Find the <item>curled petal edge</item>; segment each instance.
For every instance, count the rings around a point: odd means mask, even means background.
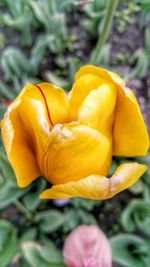
[[[80,180],[75,182],[71,182],[63,184],[55,185],[50,189],[45,190],[40,196],[40,199],[59,199],[68,198],[79,197],[98,200],[102,200],[111,198],[115,195],[131,186],[143,175],[147,168],[147,166],[142,164],[134,163],[124,163],[126,164],[121,164],[117,169],[111,178],[108,178],[104,176],[96,175],[92,175]]]

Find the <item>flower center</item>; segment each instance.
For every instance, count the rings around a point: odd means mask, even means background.
[[[48,118],[52,126],[54,126],[54,125],[51,118],[50,113],[47,102],[46,98],[41,88],[37,85],[35,85],[41,94],[44,100],[46,109],[47,111]]]

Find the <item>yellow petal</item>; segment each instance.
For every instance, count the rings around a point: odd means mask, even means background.
[[[32,142],[32,148],[36,157],[39,162],[41,155],[41,154],[46,148],[49,144],[50,138],[50,127],[48,119],[46,115],[46,110],[42,102],[38,100],[34,99],[24,96],[19,107],[18,108],[18,113],[21,119],[24,129],[28,134],[31,138]]]
[[[114,156],[142,156],[146,155],[149,148],[149,138],[148,134],[139,106],[135,97],[132,91],[125,87],[125,83],[123,79],[122,79],[115,73],[106,70],[102,68],[90,65],[86,65],[88,66],[81,67],[77,73],[74,81],[78,81],[82,76],[90,74],[96,75],[103,79],[106,83],[107,81],[112,83],[116,86],[117,94],[117,102],[113,136],[114,142]]]
[[[88,177],[75,182],[69,182],[69,183],[52,186],[52,188],[46,190],[40,195],[40,199],[48,199],[46,198],[55,199],[67,198],[78,197],[100,200],[108,199],[112,197],[122,191],[126,189],[135,183],[141,176],[145,172],[147,167],[144,165],[136,163],[125,163],[127,164],[122,164],[115,172],[113,176],[111,178],[107,178],[103,176],[96,175],[92,175]]]
[[[104,82],[101,78],[96,75],[92,74],[89,73],[84,75],[74,83],[73,87],[70,93],[70,102],[69,100],[70,108],[70,114],[71,120],[77,120],[77,116],[78,110],[84,99],[89,93],[92,89],[93,90],[97,88]]]
[[[78,110],[80,106],[85,98],[90,92],[91,91],[98,88],[98,87],[104,83],[113,83],[118,86],[124,86],[125,84],[124,80],[121,79],[117,74],[104,69],[100,67],[98,67],[91,65],[88,65],[81,67],[75,76],[75,82],[72,89],[70,93],[70,111],[71,119],[73,120],[77,120],[77,116]]]
[[[140,110],[139,106],[135,97],[133,93],[130,89],[126,88],[125,93],[119,92],[118,96],[114,126],[113,134],[114,142],[114,149],[113,154],[116,156],[143,156],[147,154],[149,147],[149,138],[145,123],[141,113]]]
[[[58,123],[64,123],[68,121],[69,111],[69,106],[67,98],[67,96],[62,88],[59,88],[59,87],[49,83],[40,83],[36,85],[31,87],[24,95],[24,96],[28,96],[30,98],[41,101],[47,110],[48,115],[50,123],[51,127],[52,126]]]
[[[36,86],[29,84],[25,86],[19,95],[14,101],[8,109],[3,120],[1,124],[2,131],[2,135],[4,143],[8,158],[13,168],[17,178],[18,185],[21,187],[25,187],[28,185],[39,176],[41,175],[39,164],[40,160],[40,155],[48,146],[50,142],[49,138],[50,134],[49,128],[52,128],[53,125],[59,122],[64,122],[68,120],[68,102],[65,93],[62,89],[55,86],[47,83],[43,83]],[[50,118],[53,122],[51,124]]]
[[[87,125],[95,129],[100,131],[103,135],[110,136],[112,133],[112,126],[114,118],[114,113],[116,102],[116,90],[113,84],[106,84],[104,83],[95,90],[91,91],[88,95],[84,100],[79,110],[78,115],[78,121]]]
[[[109,149],[108,154],[106,158],[106,160],[100,171],[101,176],[102,175],[107,175],[108,173],[109,168],[111,164],[112,154],[112,129],[114,117],[114,113],[116,101],[116,88],[111,84],[110,83],[106,84],[104,83],[97,89],[90,92],[83,102],[79,110],[78,115],[78,121],[91,127],[98,130],[100,132],[109,139]]]
[[[106,159],[109,147],[109,143],[107,138],[97,131],[85,125],[83,125],[77,122],[72,123],[64,124],[58,124],[52,129],[51,134],[51,143],[47,149],[45,149],[41,155],[41,169],[44,177],[46,177],[51,183],[55,184],[59,184],[67,182],[74,180],[78,180],[89,175],[93,173],[100,173],[101,167]]]
[[[20,103],[20,100],[16,100],[15,102],[10,105],[6,113],[4,118],[1,123],[2,136],[4,144],[7,154],[9,160],[15,172],[18,184],[20,187],[24,187],[28,186],[31,182],[41,175],[35,156],[31,148],[31,143],[32,141],[30,137],[23,129],[23,125],[21,120],[18,114],[17,109]]]
[[[106,81],[114,83],[119,85],[120,86],[124,86],[125,84],[124,80],[121,78],[120,77],[120,76],[113,72],[107,70],[103,68],[91,65],[86,65],[82,67],[81,67],[77,73],[76,73],[75,77],[75,81],[76,81],[82,77],[83,75],[87,74],[91,74],[99,76],[100,78]]]

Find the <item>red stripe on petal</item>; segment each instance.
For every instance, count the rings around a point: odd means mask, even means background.
[[[37,85],[34,85],[37,87],[41,94],[44,100],[47,112],[48,116],[48,118],[52,126],[54,126],[54,125],[51,118],[50,113],[47,102],[46,98],[41,88]]]

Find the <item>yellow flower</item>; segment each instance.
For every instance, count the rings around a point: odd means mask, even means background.
[[[125,82],[116,74],[99,67],[87,65],[79,69],[75,77],[75,81],[68,98],[63,89],[48,83],[41,83],[37,85],[27,84],[19,95],[9,107],[1,123],[2,135],[8,158],[16,174],[18,185],[21,187],[26,187],[39,176],[44,176],[53,186],[42,193],[40,198],[65,198],[77,196],[94,199],[106,199],[111,197],[135,183],[146,170],[146,166],[138,163],[128,163],[120,165],[111,178],[107,178],[108,172],[111,165],[112,156],[125,156],[129,157],[146,155],[149,148],[149,138],[145,124],[136,99],[132,91],[125,86]]]

